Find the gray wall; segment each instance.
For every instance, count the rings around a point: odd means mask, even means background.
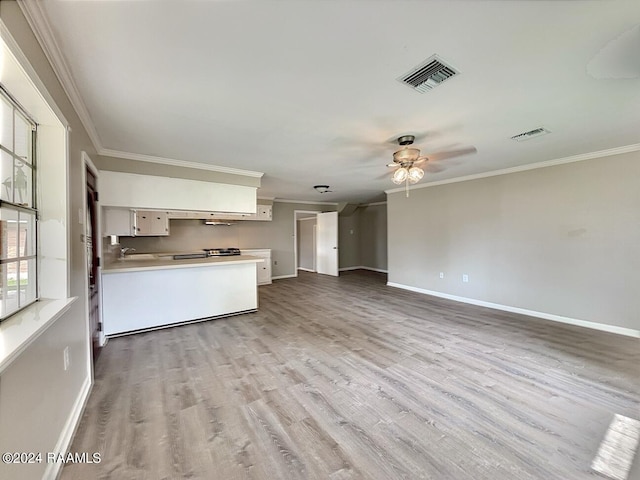
[[[640,152],[625,154],[475,180],[412,190],[408,199],[401,192],[388,194],[389,229],[389,281],[413,287],[556,315],[640,330],[639,272],[640,268]],[[462,274],[470,275],[468,284],[461,281]],[[445,279],[439,279],[439,272],[445,272]]]
[[[298,220],[298,268],[315,271],[315,266],[314,233],[317,222],[316,218],[308,218],[310,219]]]
[[[339,266],[343,269],[355,267],[364,267],[383,271],[387,271],[387,204],[378,204],[358,207],[351,215],[339,217]]]
[[[232,226],[207,226],[200,220],[170,220],[170,237],[140,237],[136,238],[120,237],[121,246],[136,248],[137,252],[155,252],[188,251],[211,247],[265,248],[271,249],[272,259],[272,277],[295,276],[294,227],[294,210],[321,211],[335,211],[336,206],[327,205],[287,203],[274,201],[272,221],[240,221]]]
[[[19,7],[15,1],[1,1],[0,6],[0,18],[14,38],[72,128],[69,138],[70,225],[68,233],[71,244],[70,251],[70,294],[79,297],[68,312],[34,341],[8,369],[3,372],[0,382],[2,399],[0,403],[0,446],[2,451],[53,451],[65,424],[72,411],[74,403],[80,396],[82,388],[90,378],[86,315],[84,245],[78,241],[83,231],[83,225],[78,224],[78,210],[82,208],[84,195],[81,150],[86,151],[92,158],[96,157],[95,149]],[[43,464],[26,466],[22,465],[8,466],[0,463],[0,478],[41,478],[47,464]],[[63,370],[63,349],[69,345],[71,362],[68,372]]]
[[[360,252],[360,265],[377,270],[387,270],[387,204],[360,207],[358,210],[359,216],[360,240],[359,244]]]
[[[360,260],[360,236],[359,213],[357,208],[352,214],[347,216],[339,215],[339,268],[346,268],[357,267],[361,265]]]

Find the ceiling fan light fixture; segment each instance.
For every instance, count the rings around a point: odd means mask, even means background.
[[[406,146],[401,149],[395,152],[393,155],[394,162],[399,163],[404,163],[413,162],[417,161],[420,156],[420,150],[416,148]]]
[[[422,179],[424,175],[424,171],[421,167],[412,166],[408,171],[408,178],[409,182],[413,184],[416,183]]]
[[[396,184],[399,185],[403,183],[407,178],[409,174],[409,172],[407,168],[403,167],[397,169],[394,173],[392,177],[392,181]]]

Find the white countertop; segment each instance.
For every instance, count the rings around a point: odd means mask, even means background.
[[[211,266],[250,263],[259,263],[264,262],[263,258],[246,255],[225,256],[175,260],[163,254],[157,258],[149,259],[140,259],[130,258],[123,260],[117,260],[105,265],[102,269],[102,274],[119,273],[138,271],[161,270],[171,269],[184,268],[210,267]]]

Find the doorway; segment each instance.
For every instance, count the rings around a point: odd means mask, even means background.
[[[334,276],[338,276],[338,212],[323,212],[295,210],[294,215],[294,241],[295,263],[295,276],[299,275],[297,270],[302,270]]]
[[[86,201],[85,238],[88,288],[87,292],[88,308],[88,322],[92,361],[95,362],[100,354],[102,346],[101,332],[102,330],[100,300],[100,245],[101,238],[98,226],[98,192],[97,171],[86,156],[85,159],[85,179]]]

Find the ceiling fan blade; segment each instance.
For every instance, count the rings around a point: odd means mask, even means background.
[[[445,170],[445,167],[442,166],[436,163],[428,163],[427,165],[420,167],[424,170],[429,173],[437,173],[441,172]]]
[[[460,149],[443,151],[428,154],[427,156],[429,160],[445,160],[451,158],[472,154],[477,153],[477,149],[473,146]]]

